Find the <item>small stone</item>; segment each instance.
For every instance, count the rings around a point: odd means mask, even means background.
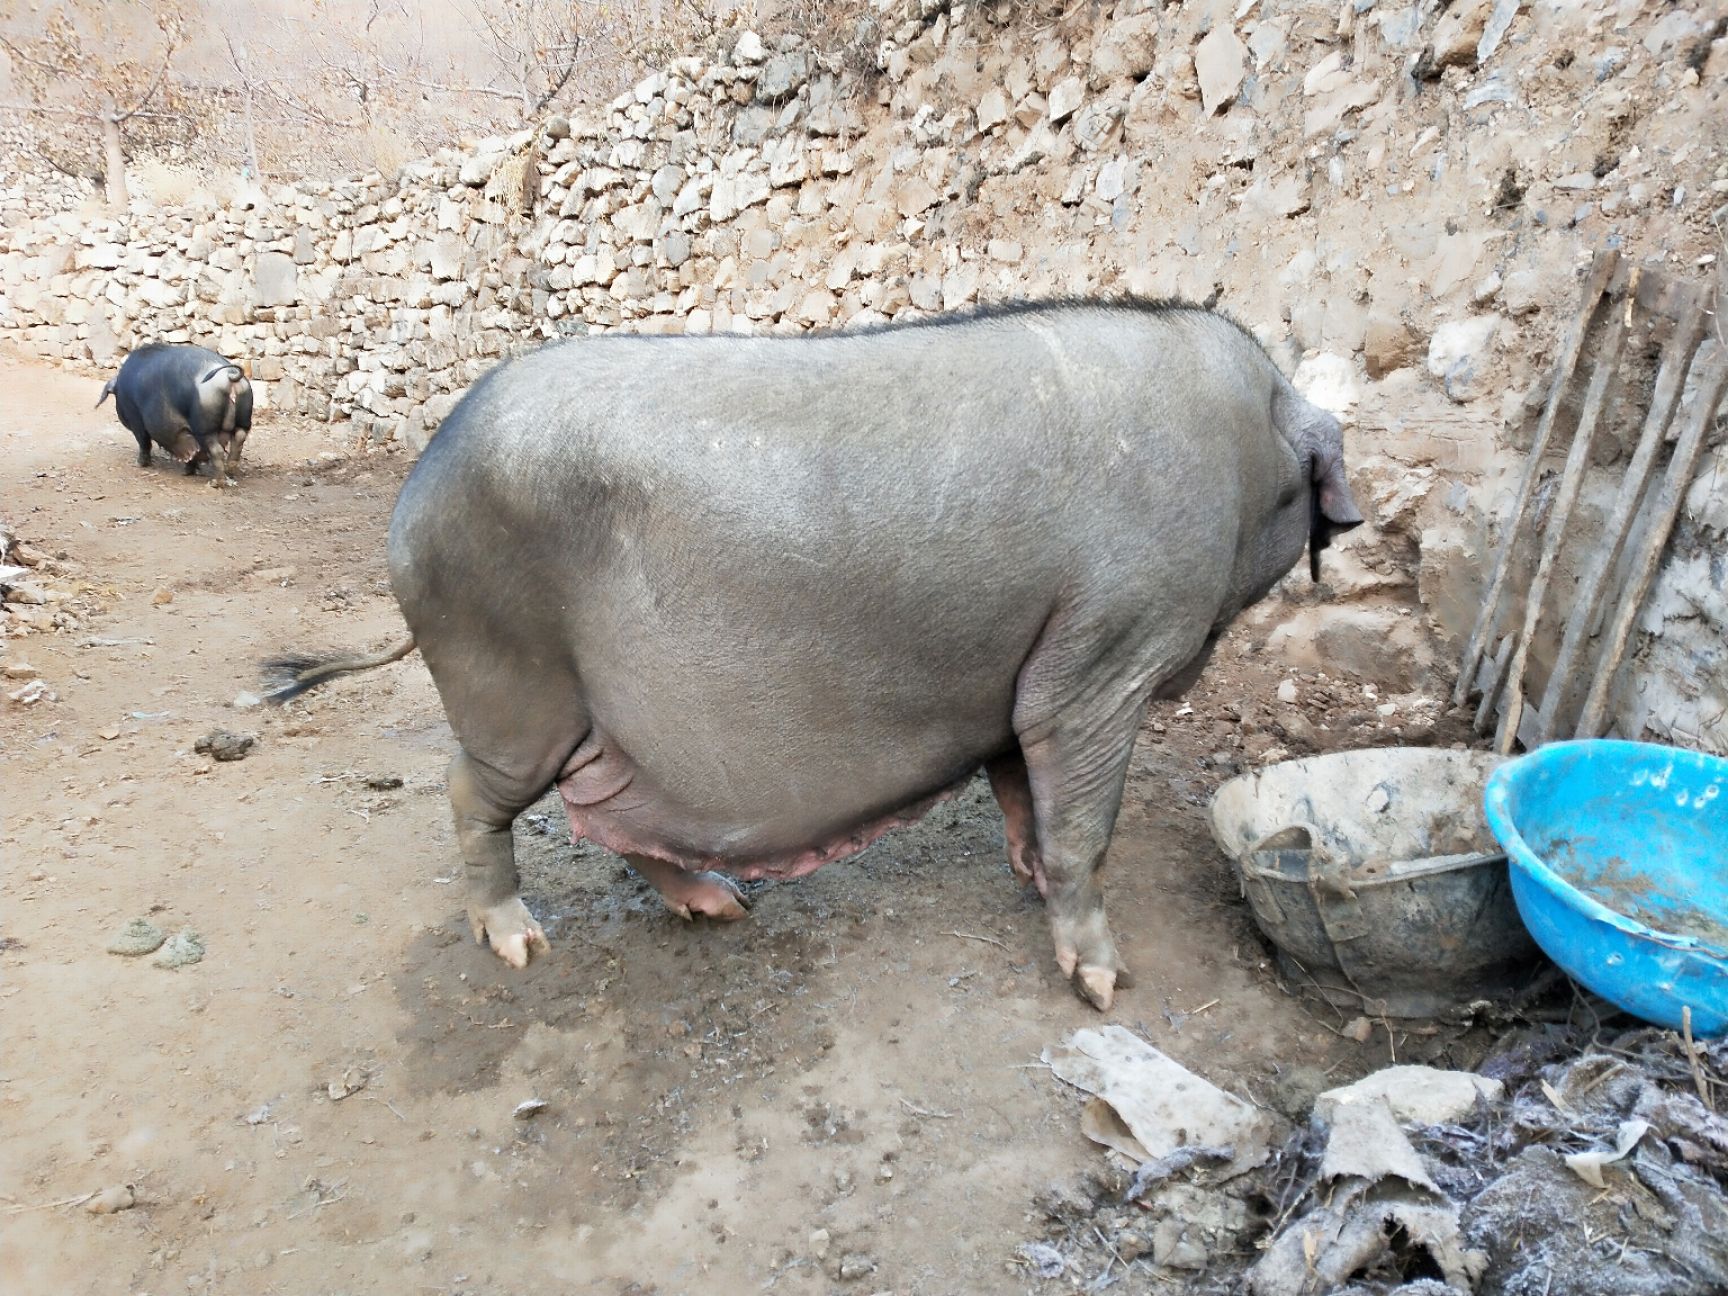
[[[255,735],[243,734],[217,729],[196,741],[194,751],[199,754],[208,754],[221,763],[243,760],[257,742]]]
[[[1420,341],[1398,313],[1381,307],[1370,312],[1364,331],[1363,352],[1364,364],[1369,377],[1376,380],[1395,370],[1406,367],[1420,358],[1422,351]]]
[[[1156,62],[1159,15],[1151,12],[1142,12],[1118,18],[1107,27],[1097,42],[1091,61],[1092,83],[1095,89],[1124,78],[1139,80],[1152,70]]]
[[[826,1257],[830,1248],[830,1232],[824,1228],[819,1228],[810,1233],[808,1241],[809,1250],[814,1258],[820,1260]]]
[[[1437,328],[1430,342],[1427,363],[1428,372],[1441,382],[1448,397],[1461,404],[1477,394],[1488,364],[1490,347],[1501,322],[1499,315],[1484,315],[1447,323]]]
[[[162,946],[166,938],[165,933],[147,920],[141,917],[132,920],[116,934],[107,947],[107,952],[125,957],[139,957],[152,953]]]
[[[1501,303],[1505,310],[1514,317],[1520,317],[1540,310],[1540,292],[1541,282],[1539,276],[1533,270],[1518,270],[1506,275],[1501,290]]]
[[[753,31],[747,29],[739,38],[733,50],[733,62],[738,65],[759,64],[767,58],[767,52],[761,37]]]
[[[1081,105],[1084,99],[1084,85],[1078,77],[1069,77],[1059,83],[1051,90],[1048,102],[1048,114],[1052,123],[1059,123],[1074,113]]]
[[[1323,352],[1301,361],[1292,380],[1293,384],[1306,400],[1345,422],[1353,421],[1359,398],[1359,391],[1351,364],[1343,356]]]
[[[121,731],[118,726],[109,726],[99,731],[98,736],[105,741],[111,741],[117,739],[120,735]]]
[[[844,1281],[855,1281],[861,1279],[876,1271],[876,1263],[870,1256],[860,1253],[852,1253],[842,1258],[839,1268],[839,1277]]]
[[[1007,120],[1010,106],[1003,90],[999,88],[993,88],[985,93],[980,100],[976,112],[976,125],[979,132],[986,132]]]
[[[165,586],[155,589],[151,601],[153,605],[160,606],[166,605],[172,602],[175,596],[171,588]]]
[[[1214,114],[1235,99],[1245,78],[1247,51],[1230,26],[1220,23],[1195,47],[1194,62],[1200,88],[1203,111],[1208,115]]]
[[[236,709],[252,709],[262,705],[262,699],[257,695],[243,690],[231,701],[230,706]]]
[[[512,1113],[513,1119],[521,1121],[530,1119],[543,1113],[550,1107],[544,1099],[532,1098],[517,1104]]]
[[[1280,701],[1287,704],[1294,704],[1298,700],[1299,690],[1294,680],[1286,679],[1281,681],[1277,689],[1277,696]]]
[[[1436,70],[1455,65],[1474,66],[1478,57],[1478,48],[1482,41],[1490,13],[1490,0],[1462,0],[1446,11],[1435,28],[1432,65]]]
[[[155,966],[172,970],[200,962],[206,953],[199,934],[187,929],[168,939],[153,962]]]
[[[132,1208],[136,1203],[135,1189],[131,1184],[110,1187],[94,1194],[85,1202],[84,1209],[91,1214],[102,1215],[118,1213]]]
[[[1206,1248],[1198,1241],[1187,1236],[1187,1224],[1172,1215],[1159,1222],[1154,1229],[1152,1240],[1153,1261],[1160,1266],[1188,1270],[1205,1269],[1208,1259]]]
[[[4,602],[8,604],[32,606],[46,605],[50,600],[48,592],[38,585],[25,581],[14,581],[7,584],[4,593]]]

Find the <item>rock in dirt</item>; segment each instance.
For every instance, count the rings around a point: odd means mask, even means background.
[[[838,1268],[838,1275],[842,1281],[857,1281],[863,1279],[876,1270],[877,1264],[871,1256],[861,1253],[853,1253],[845,1256],[841,1261]]]
[[[1396,1122],[1438,1125],[1462,1119],[1474,1112],[1479,1096],[1491,1103],[1500,1097],[1504,1087],[1500,1082],[1469,1072],[1444,1070],[1425,1066],[1404,1065],[1385,1068],[1347,1086],[1335,1088],[1318,1095],[1313,1112],[1323,1120],[1332,1122],[1339,1105],[1375,1099],[1384,1100]]]
[[[116,934],[107,947],[108,952],[125,957],[140,957],[154,952],[163,945],[166,938],[165,933],[147,920],[140,917],[132,920]]]
[[[1204,1244],[1191,1234],[1198,1230],[1191,1230],[1186,1222],[1169,1215],[1154,1227],[1151,1246],[1154,1262],[1166,1268],[1194,1271],[1205,1270],[1209,1259],[1209,1254]]]
[[[47,684],[42,679],[34,679],[17,689],[7,693],[8,700],[16,704],[25,706],[32,705],[48,694]]]
[[[1212,115],[1235,99],[1246,75],[1247,51],[1228,24],[1219,24],[1195,47],[1194,62],[1201,93],[1203,109],[1207,115]]]
[[[1037,1276],[1044,1279],[1060,1277],[1066,1266],[1061,1253],[1054,1247],[1042,1242],[1034,1242],[1021,1245],[1018,1253]]]
[[[84,1208],[88,1213],[102,1215],[118,1213],[132,1208],[136,1203],[135,1188],[129,1184],[112,1186],[94,1194],[84,1204]]]
[[[324,1087],[325,1095],[333,1102],[339,1102],[366,1088],[370,1078],[365,1072],[350,1067],[340,1075],[327,1081]]]
[[[548,1110],[549,1105],[545,1100],[537,1098],[530,1098],[517,1104],[512,1112],[513,1119],[520,1121],[527,1120],[537,1116]]]
[[[218,762],[230,762],[244,759],[258,741],[254,735],[237,733],[227,730],[217,729],[196,741],[194,748],[195,753],[211,755]]]
[[[7,584],[4,590],[4,603],[32,606],[42,606],[52,601],[50,594],[45,588],[27,581],[21,580]]]
[[[1444,324],[1436,329],[1430,341],[1427,362],[1428,372],[1441,382],[1447,396],[1456,402],[1463,403],[1478,394],[1489,362],[1490,348],[1501,323],[1499,315],[1482,315]]]
[[[200,936],[189,928],[178,933],[163,944],[160,952],[153,961],[154,966],[172,970],[198,963],[204,957],[205,949]]]

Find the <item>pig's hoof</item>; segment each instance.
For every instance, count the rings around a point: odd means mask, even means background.
[[[1072,983],[1079,994],[1101,1012],[1111,1009],[1116,988],[1129,988],[1132,984],[1132,978],[1124,969],[1081,965],[1076,969],[1072,977]]]
[[[1063,921],[1059,915],[1052,913],[1056,959],[1060,969],[1081,996],[1101,1011],[1107,1011],[1112,1004],[1116,989],[1129,987],[1133,983],[1119,956],[1100,907],[1076,922]]]
[[[748,906],[741,892],[729,877],[718,872],[683,873],[679,876],[667,879],[654,879],[662,901],[669,910],[686,921],[692,921],[697,914],[719,921],[738,921],[748,916]]]
[[[472,931],[476,942],[484,943],[489,939],[493,951],[511,967],[525,968],[534,952],[549,953],[549,943],[542,929],[519,898],[513,898],[485,909],[470,908],[469,917]]]

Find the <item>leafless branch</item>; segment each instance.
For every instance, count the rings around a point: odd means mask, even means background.
[[[35,113],[91,121],[104,121],[105,114],[98,111],[53,105],[31,104],[0,104],[0,111],[11,111],[23,113]],[[135,111],[118,120],[128,120],[134,117],[144,120],[179,121],[193,120],[191,114],[171,111],[153,112]]]
[[[0,45],[13,59],[57,76],[63,75],[64,70],[57,65],[34,57],[7,38],[0,36]]]
[[[164,82],[177,47],[175,41],[171,39],[167,45],[155,78],[143,96],[132,109],[117,114],[113,120],[123,123],[140,114],[158,92]]]

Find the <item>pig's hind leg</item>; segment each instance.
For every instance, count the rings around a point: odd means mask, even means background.
[[[1102,1011],[1110,1008],[1116,987],[1130,983],[1108,927],[1100,875],[1121,803],[1137,723],[1144,699],[1140,699],[1104,724],[1081,724],[1059,721],[1050,731],[1024,744],[1045,885],[1044,890],[1058,965],[1082,996]]]

